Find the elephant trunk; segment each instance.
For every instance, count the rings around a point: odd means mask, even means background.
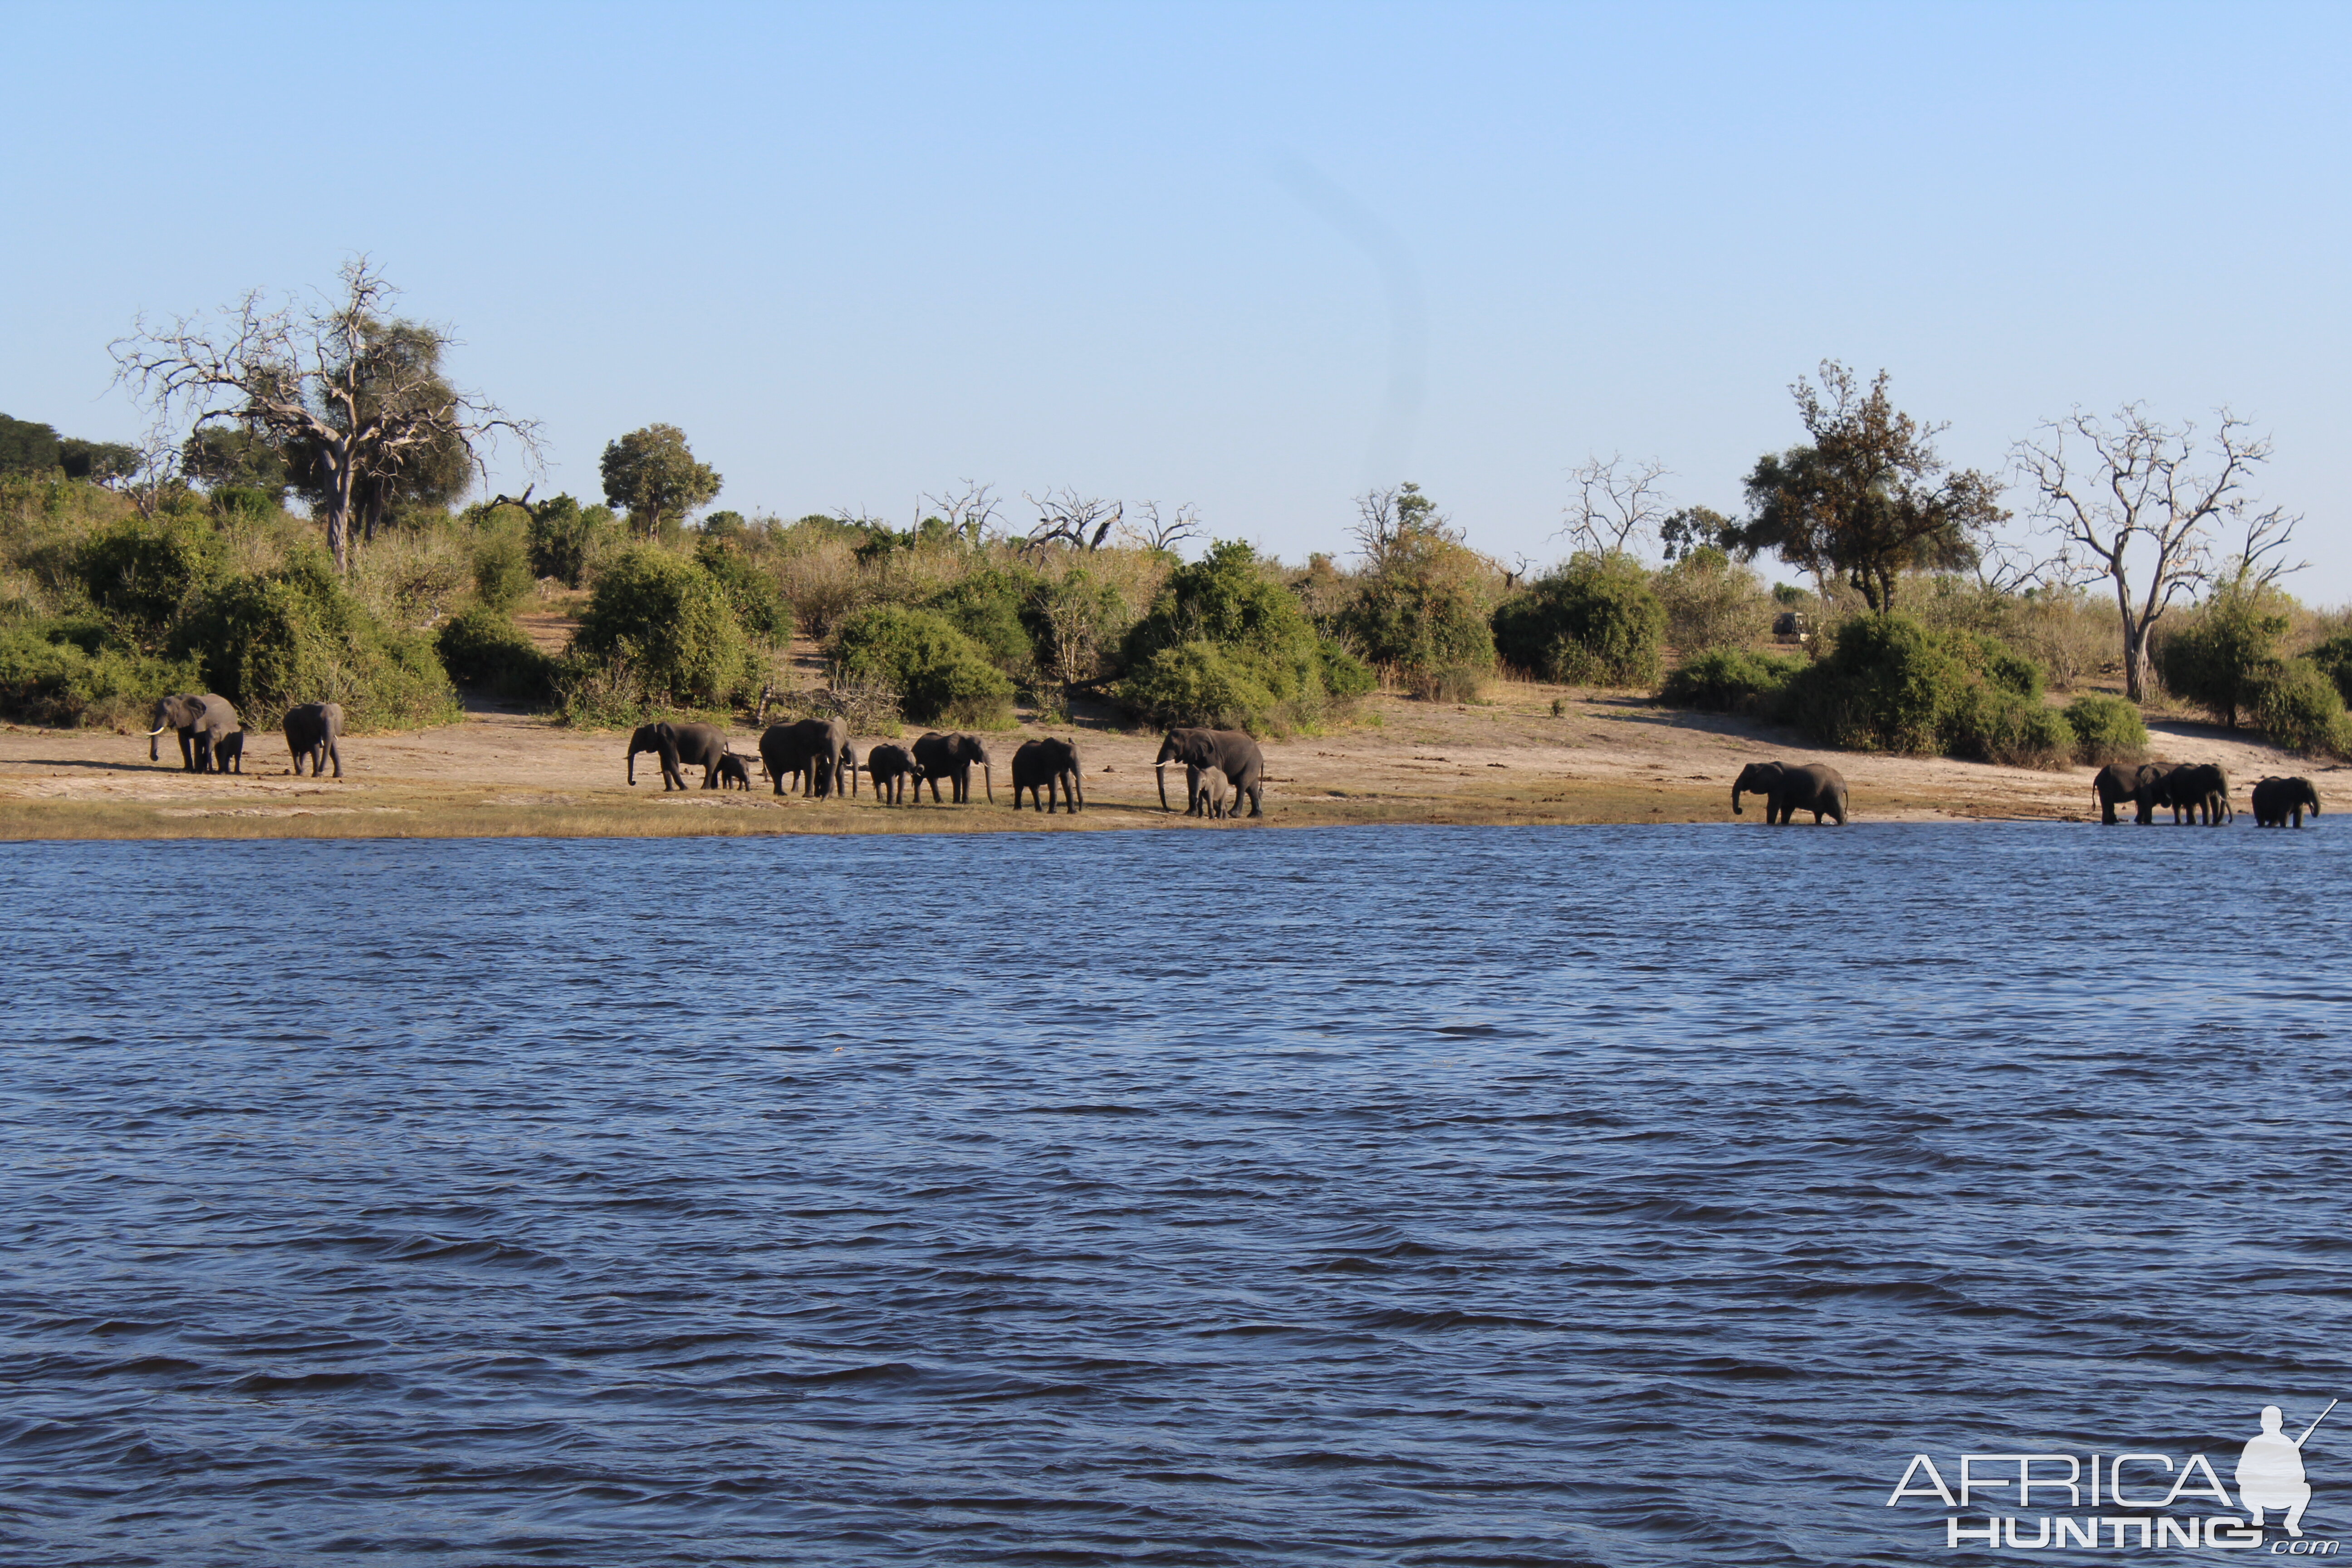
[[[1166,763],[1162,762],[1155,764],[1155,773],[1158,785],[1160,802],[1164,812],[1170,809],[1168,803],[1165,778]]]
[[[1741,802],[1743,791],[1739,785],[1736,784],[1732,790],[1731,802],[1732,809],[1735,815],[1743,815]]]

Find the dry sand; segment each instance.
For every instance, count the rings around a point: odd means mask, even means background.
[[[1169,827],[1227,832],[1254,825],[1196,822],[1160,812],[1151,764],[1158,736],[1119,729],[1108,710],[993,736],[995,805],[881,807],[869,796],[819,803],[756,791],[664,793],[654,758],[640,757],[636,788],[625,783],[625,734],[570,731],[536,716],[486,707],[443,729],[346,738],[342,781],[291,777],[280,737],[249,733],[245,777],[184,774],[170,735],[152,763],[143,734],[89,731],[0,729],[0,838],[581,836]],[[2053,774],[1956,761],[1821,752],[1773,726],[1665,710],[1637,699],[1538,685],[1502,684],[1486,705],[1443,705],[1383,695],[1366,700],[1358,721],[1326,734],[1267,742],[1266,825],[1300,826],[1394,822],[1489,824],[1729,821],[1728,784],[1746,762],[1765,758],[1829,761],[1847,776],[1856,821],[2019,818],[2096,820],[2088,767]],[[1022,739],[1045,732],[1076,736],[1085,763],[1087,811],[1075,818],[1010,810],[1009,756]],[[2305,773],[2332,799],[2341,769],[2294,759],[2246,738],[2202,725],[2154,723],[2158,758],[2221,763],[2240,787],[2268,773]],[[755,755],[756,733],[735,731],[734,750]],[[1741,821],[1761,823],[1759,802]]]

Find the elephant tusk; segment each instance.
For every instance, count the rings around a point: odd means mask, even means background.
[[[160,736],[168,726],[159,726],[146,733],[150,738]]]

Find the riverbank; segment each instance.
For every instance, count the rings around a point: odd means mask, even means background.
[[[485,708],[453,726],[346,740],[343,780],[291,777],[281,737],[249,734],[246,776],[186,775],[169,740],[153,763],[144,736],[113,731],[0,728],[0,838],[604,837],[1171,828],[1226,832],[1248,824],[1196,822],[1160,810],[1151,764],[1159,736],[1118,729],[1108,712],[993,735],[995,805],[882,807],[870,797],[821,802],[775,796],[755,775],[755,791],[663,793],[654,759],[641,756],[636,787],[625,784],[625,734],[568,730],[535,715]],[[1856,821],[1993,818],[2095,819],[2089,767],[2055,774],[1944,759],[1825,753],[1777,727],[1661,708],[1633,697],[1511,682],[1486,704],[1452,706],[1383,695],[1366,700],[1356,722],[1325,734],[1267,742],[1266,823],[1292,826],[1399,823],[1498,825],[1730,821],[1728,785],[1746,763],[1769,758],[1829,761],[1847,776]],[[2158,758],[2221,763],[2242,789],[2268,772],[2308,774],[2330,801],[2344,768],[2294,758],[2246,737],[2203,725],[2154,723]],[[1076,734],[1085,761],[1087,811],[1075,817],[1011,811],[1010,757],[1024,738]],[[743,728],[731,737],[735,751],[756,755],[756,732]],[[1759,802],[1740,821],[1761,822]],[[861,753],[879,738],[858,736]]]

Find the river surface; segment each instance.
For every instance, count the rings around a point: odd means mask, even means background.
[[[2352,839],[2333,815],[2300,833],[2042,825],[1267,831],[731,840],[111,844],[0,846],[8,1008],[0,1016],[0,1561],[11,1564],[1477,1564],[1953,1562],[1938,1502],[1886,1500],[1918,1452],[1952,1475],[1959,1453],[2207,1454],[2223,1482],[2266,1403],[2295,1431],[2352,1383]],[[2352,1534],[2352,1406],[2306,1444],[2312,1540]]]

